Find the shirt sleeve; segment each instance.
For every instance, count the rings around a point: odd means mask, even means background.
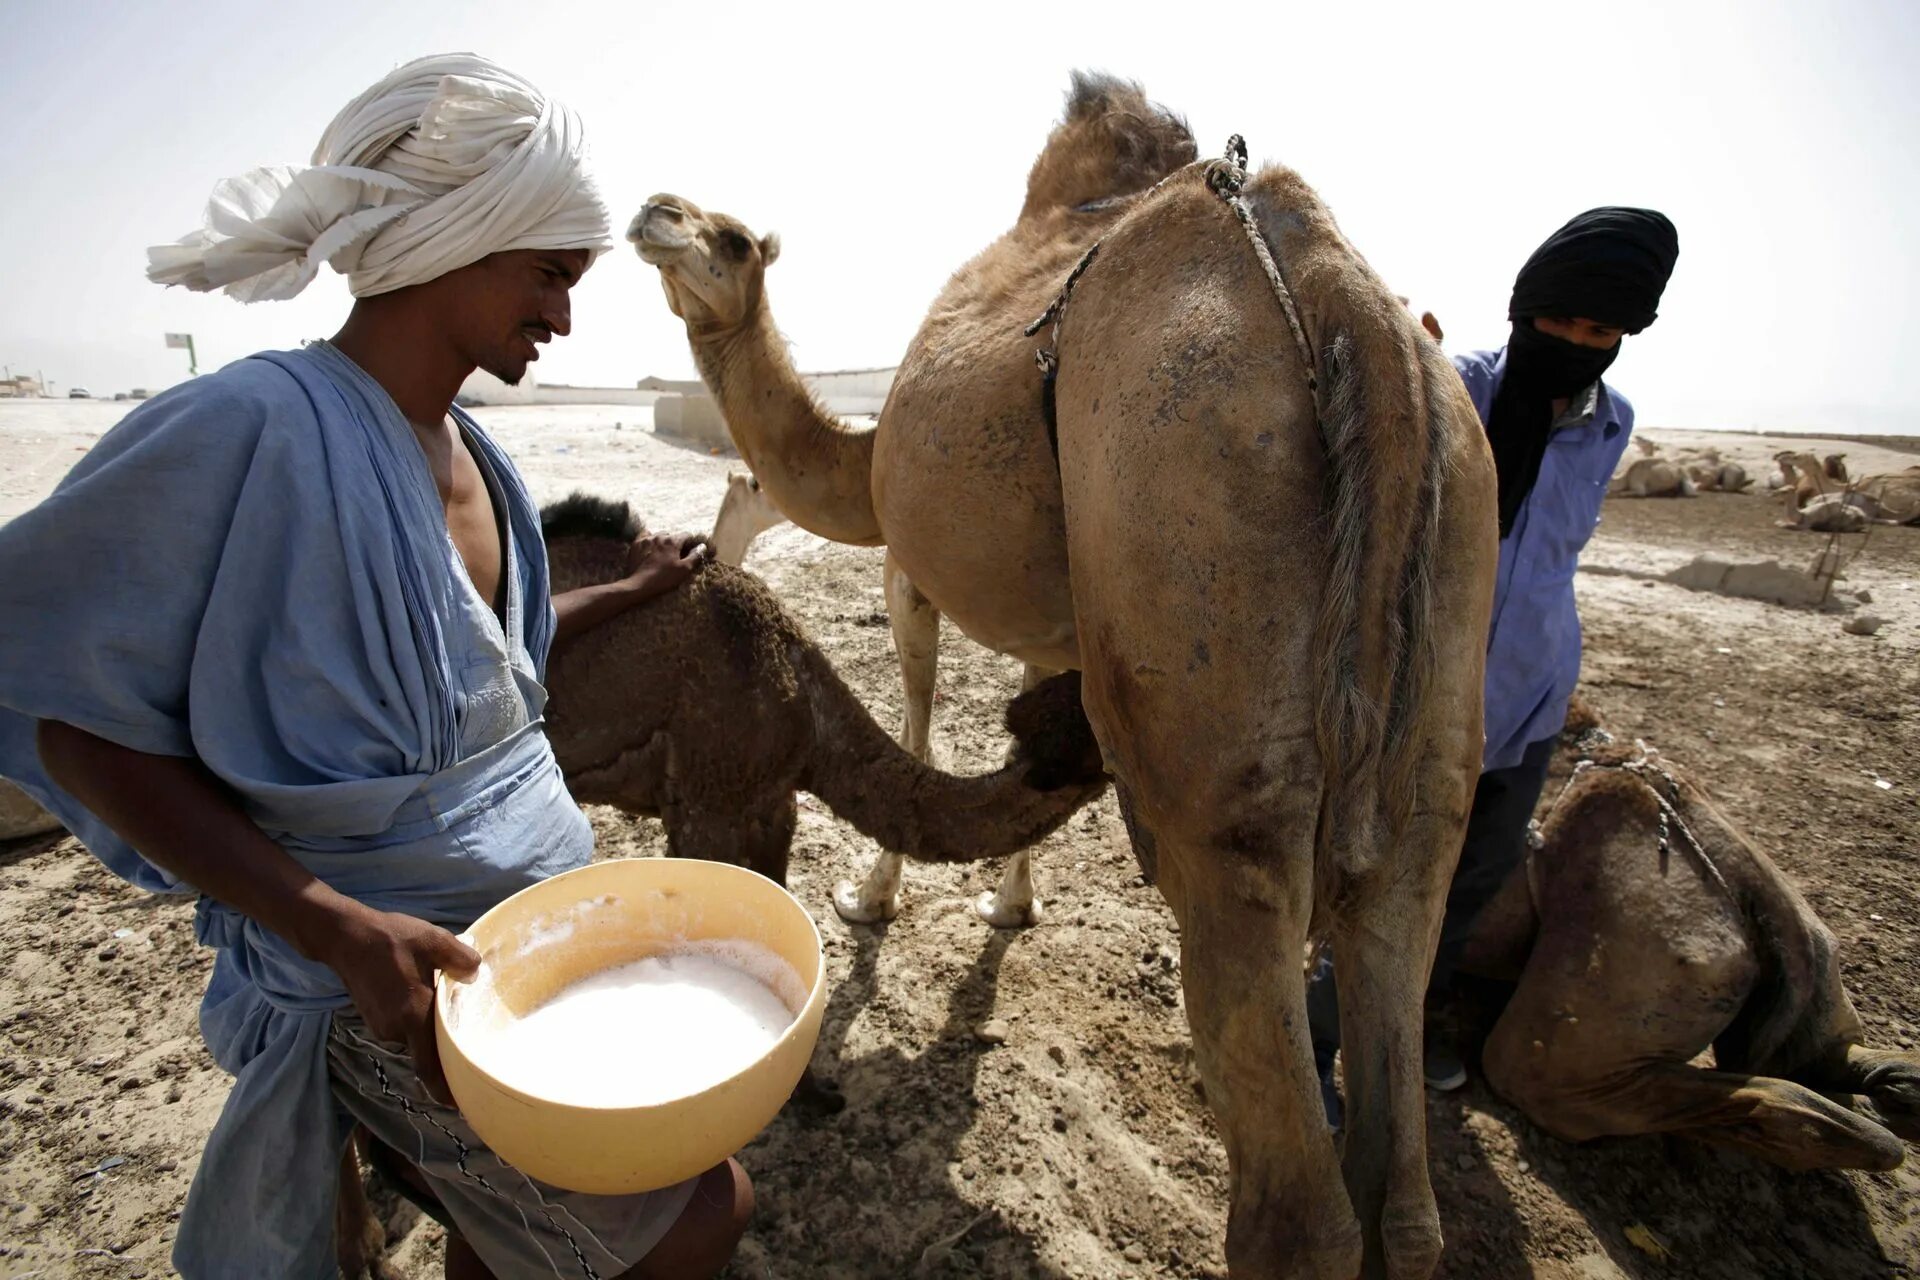
[[[234,503],[247,475],[266,416],[265,404],[248,384],[260,375],[249,371],[202,378],[139,407],[105,436],[45,501],[0,529],[0,708],[30,719],[62,721],[135,750],[166,755],[193,754],[187,716],[189,678],[196,636],[227,539]]]
[[[1455,354],[1451,358],[1465,385],[1477,414],[1484,426],[1489,417],[1495,389],[1494,373],[1495,353],[1482,351]]]

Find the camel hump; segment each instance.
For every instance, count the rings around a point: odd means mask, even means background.
[[[1023,217],[1045,209],[1069,209],[1139,193],[1196,158],[1198,151],[1186,120],[1147,98],[1140,84],[1103,73],[1075,71],[1068,91],[1065,112],[1030,170]]]

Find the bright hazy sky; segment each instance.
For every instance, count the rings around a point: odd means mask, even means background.
[[[164,331],[194,332],[203,368],[333,331],[348,305],[344,281],[329,271],[297,301],[250,306],[146,283],[144,248],[193,230],[215,181],[265,163],[304,163],[329,118],[353,95],[400,62],[430,52],[472,49],[520,71],[584,115],[617,236],[647,194],[668,189],[784,237],[768,292],[802,369],[892,365],[948,273],[1007,227],[1075,66],[1130,76],[1192,122],[1204,155],[1244,132],[1254,154],[1301,170],[1387,281],[1440,313],[1452,348],[1499,344],[1513,271],[1570,214],[1599,203],[1648,204],[1674,218],[1683,250],[1657,326],[1629,342],[1611,376],[1653,425],[1812,427],[1920,433],[1920,399],[1909,353],[1920,347],[1920,237],[1920,4],[1907,0],[1528,3],[1039,5],[611,4],[329,0],[321,5],[3,0],[0,106],[9,144],[0,210],[0,364],[103,393],[184,378],[184,353],[162,348]],[[550,347],[534,370],[541,381],[627,386],[642,375],[691,376],[683,332],[666,310],[656,276],[621,245],[575,291],[575,335]]]

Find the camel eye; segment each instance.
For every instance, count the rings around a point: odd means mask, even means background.
[[[737,261],[745,261],[749,255],[752,246],[747,237],[736,231],[728,230],[722,232],[720,239],[721,245],[726,255]]]

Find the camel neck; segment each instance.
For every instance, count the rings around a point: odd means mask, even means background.
[[[701,334],[689,330],[690,344],[700,373],[719,404],[734,443],[775,506],[788,519],[819,536],[856,545],[878,545],[882,540],[870,493],[873,430],[850,430],[823,407],[792,365],[786,346],[762,300],[740,326],[726,331]]]

